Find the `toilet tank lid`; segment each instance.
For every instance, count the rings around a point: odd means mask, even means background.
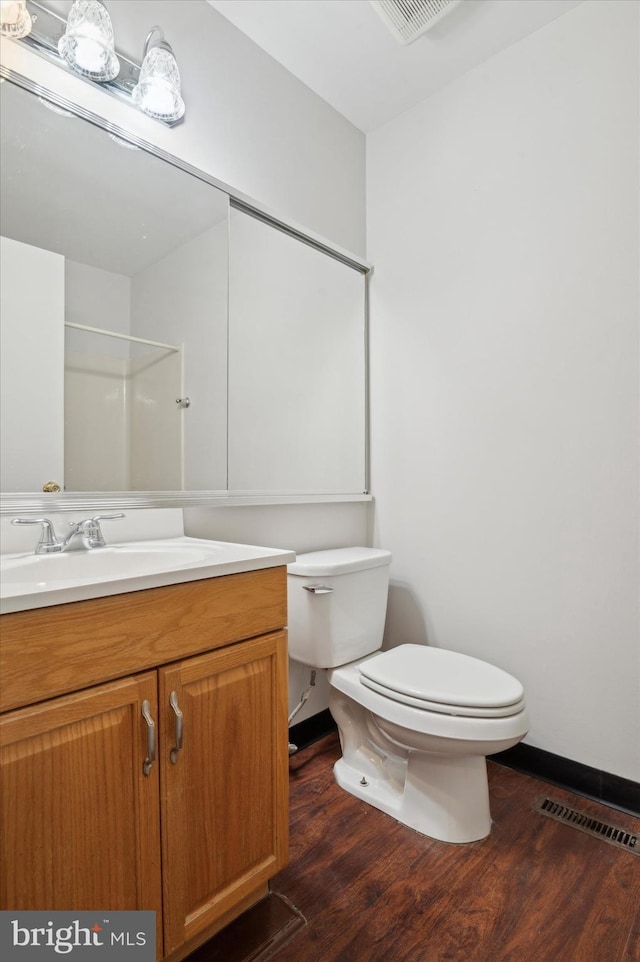
[[[287,566],[288,574],[311,577],[325,577],[357,571],[391,564],[391,552],[386,550],[362,547],[341,548],[330,549],[298,554],[295,561]]]

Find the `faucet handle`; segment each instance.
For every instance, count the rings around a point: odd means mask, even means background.
[[[36,553],[49,553],[53,550],[57,550],[59,545],[52,522],[46,518],[12,518],[11,523],[15,525],[23,525],[42,524],[42,529],[41,536],[36,548]]]
[[[105,547],[106,543],[100,527],[101,520],[111,520],[120,519],[127,516],[123,513],[118,513],[97,515],[86,521],[82,522],[81,526],[87,547],[94,548]]]

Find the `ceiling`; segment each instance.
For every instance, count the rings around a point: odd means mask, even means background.
[[[464,0],[429,31],[405,47],[395,39],[367,0],[208,0],[210,5],[361,130],[370,132],[419,102],[457,77],[577,6],[583,0]]]
[[[0,84],[0,151],[2,155],[2,176],[0,180],[0,203],[4,236],[58,253],[70,259],[119,274],[133,276],[227,217],[227,195],[185,172],[141,150],[128,150],[108,136],[107,132],[76,117],[51,112],[39,98],[11,83]],[[158,203],[159,198],[171,198],[171,203]]]

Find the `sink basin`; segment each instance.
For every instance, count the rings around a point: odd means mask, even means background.
[[[1,577],[3,586],[7,588],[27,588],[35,583],[38,588],[45,589],[72,582],[76,584],[105,579],[121,578],[142,573],[178,568],[203,562],[209,558],[211,549],[206,550],[196,545],[158,543],[151,543],[115,545],[93,550],[78,550],[46,555],[28,555],[8,556],[1,563]]]
[[[0,604],[3,613],[182,582],[278,565],[285,565],[296,558],[293,552],[254,546],[181,537],[155,541],[128,542],[90,550],[73,550],[48,555],[20,554],[1,555],[0,560]]]

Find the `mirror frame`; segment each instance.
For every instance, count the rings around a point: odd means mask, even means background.
[[[84,510],[154,508],[212,506],[228,506],[363,501],[373,500],[369,490],[369,279],[373,268],[368,262],[318,235],[275,214],[259,203],[202,170],[146,141],[21,74],[0,64],[0,75],[2,79],[45,99],[80,118],[126,141],[227,194],[231,208],[241,210],[354,269],[363,275],[364,285],[365,417],[364,431],[365,473],[363,493],[282,495],[276,494],[234,495],[225,490],[221,491],[72,492],[46,495],[36,492],[0,493],[0,515]]]

